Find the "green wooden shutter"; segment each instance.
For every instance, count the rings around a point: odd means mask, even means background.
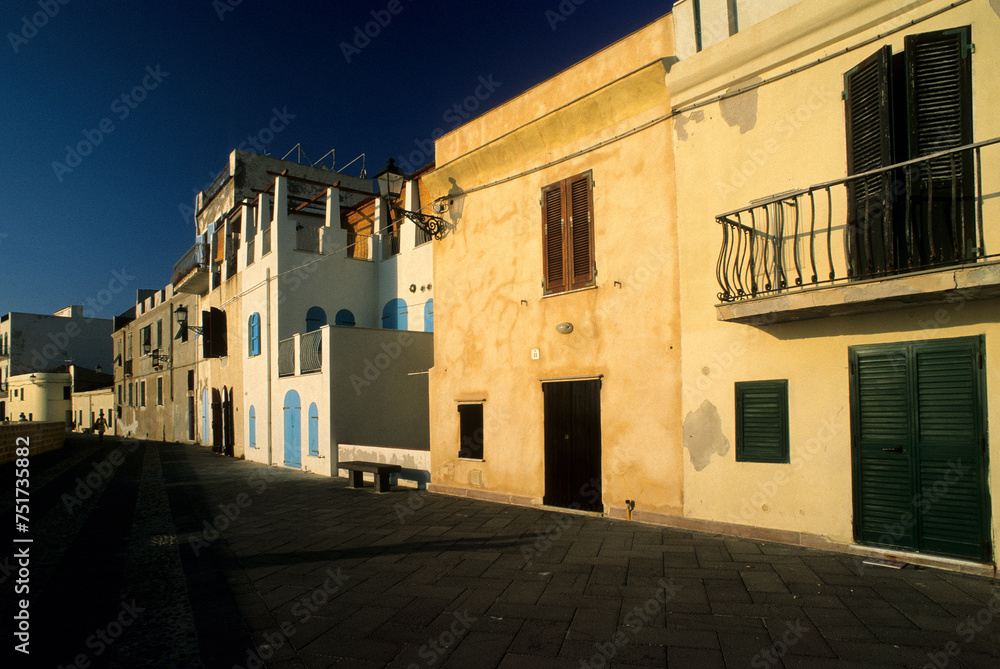
[[[985,393],[982,370],[982,337],[851,347],[851,388],[855,515],[855,534],[857,541],[984,560],[990,559],[988,516],[988,491],[985,479]]]
[[[913,471],[911,438],[908,347],[904,344],[896,346],[856,347],[851,349],[853,438],[854,442],[855,528],[856,538],[861,542],[916,549],[916,535],[911,503]]]
[[[567,284],[565,273],[564,250],[563,190],[561,183],[549,187],[543,191],[543,272],[545,280],[545,294],[566,290]]]
[[[847,152],[848,174],[852,175],[891,165],[892,160],[891,47],[885,46],[854,68],[845,74],[845,112],[847,123]],[[887,176],[875,175],[848,182],[848,251],[850,275],[856,277],[878,274],[893,264],[891,222],[887,217],[886,186]]]
[[[916,399],[916,446],[918,453],[917,484],[921,549],[979,559],[987,558],[983,539],[986,514],[981,460],[983,408],[979,371],[981,341],[977,338],[925,343],[915,347]]]
[[[905,45],[907,76],[907,95],[910,157],[914,158],[972,143],[971,62],[969,56],[970,30],[969,26],[959,29],[905,36]],[[949,183],[950,179],[950,168],[947,160],[939,160],[931,164],[935,182]]]
[[[737,462],[789,463],[788,384],[787,380],[771,380],[773,381],[736,382],[736,433],[737,437],[736,458]]]
[[[594,280],[594,263],[593,254],[594,238],[592,187],[590,173],[571,178],[568,185],[570,212],[570,238],[569,242],[571,274],[570,290],[592,285]]]
[[[908,158],[913,159],[972,143],[971,27],[906,36],[905,41]],[[921,204],[916,225],[916,236],[923,248],[922,254],[925,261],[950,261],[975,255],[973,159],[970,151],[959,156],[935,159],[916,178],[915,191]],[[925,207],[931,207],[931,229],[923,222],[928,218]]]

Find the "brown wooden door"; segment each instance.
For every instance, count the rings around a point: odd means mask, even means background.
[[[600,380],[543,383],[545,434],[545,489],[544,502],[549,505],[602,512],[601,479]]]
[[[212,400],[211,404],[212,414],[212,452],[223,453],[223,406],[221,394],[218,389],[212,389]]]

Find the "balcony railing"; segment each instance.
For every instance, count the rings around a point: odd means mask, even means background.
[[[207,271],[209,268],[205,244],[201,243],[196,243],[193,247],[186,252],[179,261],[175,264],[171,282],[175,289],[191,274],[201,271]]]
[[[296,227],[296,250],[314,253],[319,253],[321,246],[320,240],[322,228],[298,224]]]
[[[294,338],[291,338],[279,341],[278,348],[278,373],[279,377],[286,376],[291,376],[295,374],[295,342]]]
[[[998,192],[983,192],[983,149],[1000,144],[1000,137],[762,199],[745,208],[716,216],[724,234],[717,264],[720,302],[732,302],[843,282],[880,278],[982,260],[988,257],[984,233],[983,200],[995,201]],[[997,220],[991,210],[990,221]],[[988,174],[993,182],[998,175]]]
[[[318,330],[300,336],[300,373],[306,373],[322,371],[322,331]]]

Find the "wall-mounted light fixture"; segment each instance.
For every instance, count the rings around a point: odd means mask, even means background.
[[[375,176],[381,197],[385,200],[393,212],[410,220],[422,230],[436,239],[441,239],[445,226],[444,220],[440,217],[419,212],[414,212],[398,207],[395,203],[401,194],[404,183],[407,179],[405,174],[395,165],[394,160],[390,158],[384,168]]]
[[[32,384],[36,384],[37,386],[37,378],[35,374],[33,374],[30,376],[30,380]]]
[[[573,332],[574,328],[573,324],[569,322],[563,322],[556,325],[556,330],[561,334],[568,334]]]

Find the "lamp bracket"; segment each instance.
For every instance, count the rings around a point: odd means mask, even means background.
[[[394,212],[410,220],[416,225],[437,240],[441,240],[446,226],[445,220],[440,217],[420,212],[410,211],[397,206],[393,203],[390,203]]]

